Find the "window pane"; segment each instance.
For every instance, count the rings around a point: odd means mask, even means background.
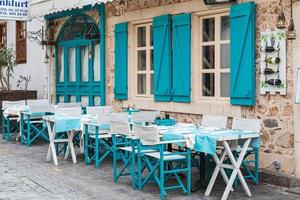
[[[221,68],[229,68],[230,66],[230,44],[222,44],[221,47]]]
[[[58,103],[64,103],[64,96],[60,95],[58,98]]]
[[[151,74],[150,81],[150,85],[151,83],[150,88],[151,86],[150,90],[151,89],[150,91],[153,96],[154,92],[154,74]]]
[[[144,50],[140,51],[138,51],[138,68],[139,72],[141,70],[146,70],[146,51]]]
[[[87,96],[81,96],[81,102],[83,107],[89,106],[89,97]]]
[[[153,69],[154,71],[154,56],[153,58],[154,54],[152,49],[150,53],[151,55],[149,56],[151,56],[150,60],[151,58],[150,63],[151,67],[150,65],[152,71]]]
[[[221,19],[221,40],[229,40],[230,38],[230,20],[229,16],[222,16]]]
[[[101,105],[101,101],[100,96],[95,96],[94,99],[94,106],[100,106]]]
[[[64,80],[64,51],[63,47],[59,47],[58,50],[58,65],[57,63],[58,70],[57,68],[58,72],[58,80],[59,82],[63,82]]]
[[[99,43],[95,45],[94,56],[94,81],[100,81],[100,43]]]
[[[138,74],[137,89],[137,93],[140,94],[146,94],[146,74]]]
[[[69,96],[70,102],[76,102],[76,96]]]
[[[88,56],[89,58],[88,47],[86,46],[82,46],[80,47],[81,55],[81,81],[85,81],[86,82],[88,81],[89,67],[88,63],[89,61]]]
[[[214,69],[215,67],[215,49],[213,45],[211,46],[203,46],[203,69]]]
[[[214,73],[206,73],[202,74],[202,95],[205,96],[215,96],[214,85],[215,76]]]
[[[153,29],[151,24],[150,29],[150,45],[153,46]]]
[[[215,38],[214,34],[215,28],[215,19],[213,18],[209,18],[207,19],[203,19],[203,42],[214,41],[215,39],[213,38]]]
[[[76,79],[76,49],[74,48],[69,48],[68,50],[68,54],[69,70],[69,81],[70,81],[74,82]]]
[[[138,47],[145,47],[146,45],[146,27],[139,27],[138,30]]]
[[[230,89],[230,73],[221,73],[221,80],[220,84],[222,85],[220,85],[221,91],[221,97],[229,97]]]

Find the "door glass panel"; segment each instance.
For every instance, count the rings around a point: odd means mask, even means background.
[[[203,34],[202,39],[203,37],[202,41],[205,42],[214,41],[215,39],[215,19],[213,18],[206,18],[208,19],[203,19],[203,27],[202,25],[203,30]]]
[[[214,64],[215,66],[215,52],[214,52],[215,50],[214,45],[210,45],[212,46],[203,46],[203,57],[202,59],[203,69],[213,69],[215,68]]]
[[[100,43],[99,43],[95,45],[94,56],[94,81],[100,81]]]
[[[215,77],[214,73],[205,73],[203,74],[202,75],[202,95],[205,96],[214,96],[215,94],[214,88]]]
[[[70,96],[69,99],[70,97],[70,102],[76,102],[76,96]]]
[[[60,103],[64,103],[64,96],[59,96],[58,101]]]
[[[89,97],[87,96],[81,96],[81,102],[83,107],[89,106]]]
[[[94,99],[94,106],[100,106],[101,105],[101,101],[100,96],[95,96]]]
[[[89,67],[88,68],[89,64],[88,66],[89,62],[89,58],[88,60],[89,57],[88,46],[82,46],[80,47],[81,57],[81,81],[86,82],[88,81]]]
[[[58,70],[57,68],[58,72],[58,80],[59,82],[63,82],[64,80],[64,49],[63,47],[59,47],[58,50],[58,65],[57,63]]]
[[[138,27],[138,47],[145,47],[146,45],[146,28],[145,26],[143,27]]]
[[[151,24],[150,29],[150,45],[153,46],[153,28]]]
[[[221,68],[229,68],[230,66],[230,45],[228,44],[221,44]]]
[[[69,70],[69,81],[74,82],[76,81],[76,49],[74,48],[69,48],[68,50],[68,54]]]
[[[230,20],[229,16],[222,16],[221,19],[221,40],[229,40],[230,38]]]
[[[220,85],[221,91],[221,97],[229,97],[230,85],[230,73],[221,73],[221,80],[220,84],[222,85]]]
[[[152,66],[150,66],[152,71],[153,69],[154,71],[154,55],[153,51],[154,51],[153,48],[150,52],[151,56],[150,54],[150,65]]]
[[[138,74],[137,80],[138,78],[137,85],[137,93],[140,94],[146,94],[146,74]]]
[[[143,51],[138,51],[138,70],[141,71],[146,70],[146,50],[141,50]]]

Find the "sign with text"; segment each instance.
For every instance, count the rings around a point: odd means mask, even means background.
[[[29,13],[29,0],[0,0],[0,20],[11,20],[26,21],[30,20]]]

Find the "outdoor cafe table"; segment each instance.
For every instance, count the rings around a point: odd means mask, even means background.
[[[185,139],[188,147],[200,152],[209,153],[213,155],[213,158],[216,163],[216,166],[213,173],[206,190],[204,195],[209,196],[214,185],[217,177],[220,172],[224,180],[227,185],[222,196],[222,200],[226,200],[228,196],[230,191],[234,191],[233,190],[232,186],[237,176],[241,183],[247,195],[251,197],[251,193],[247,184],[240,169],[241,164],[249,146],[251,141],[259,140],[259,133],[237,130],[219,130],[212,128],[200,128],[198,129],[190,127],[191,128],[181,128],[178,125],[177,128],[172,127],[171,126],[169,130],[167,129],[162,130],[161,133],[163,136],[164,140],[176,140]],[[236,146],[234,145],[230,145],[231,142],[237,141],[238,140],[245,140],[239,152],[240,152],[238,159],[235,157],[232,152]],[[217,151],[217,142],[222,144],[224,150],[220,157],[218,156]],[[229,169],[233,170],[229,179],[224,169]],[[223,163],[227,155],[230,160],[232,164]]]
[[[49,146],[46,161],[49,162],[51,158],[51,154],[53,159],[54,165],[58,165],[57,155],[56,152],[55,143],[67,143],[67,147],[65,155],[65,159],[67,159],[70,153],[71,153],[73,163],[77,163],[76,158],[75,150],[74,148],[73,139],[75,131],[76,131],[80,130],[81,126],[81,118],[79,117],[64,116],[58,115],[51,115],[47,116],[44,116],[43,119],[46,123],[47,124],[50,143]],[[56,139],[56,134],[60,132],[67,132],[67,138],[63,139]]]

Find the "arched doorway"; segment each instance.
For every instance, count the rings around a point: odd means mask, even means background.
[[[82,102],[84,106],[100,105],[101,103],[100,93],[101,89],[101,80],[100,44],[100,31],[95,21],[89,16],[85,14],[82,14],[73,16],[65,22],[57,38],[56,57],[56,102]]]

